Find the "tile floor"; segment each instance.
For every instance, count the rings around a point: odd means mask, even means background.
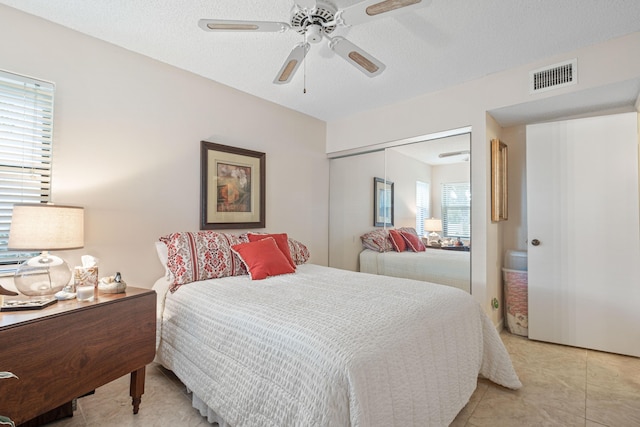
[[[511,356],[516,370],[524,386],[518,391],[507,390],[486,380],[479,380],[478,386],[468,403],[450,426],[457,427],[541,426],[624,427],[640,426],[640,359],[538,342],[504,332],[501,336]],[[190,399],[185,388],[173,374],[154,363],[147,368],[147,381],[139,414],[132,416],[130,399],[128,395],[128,375],[96,390],[96,394],[78,399],[78,408],[73,417],[50,424],[56,427],[105,426],[210,426],[190,404]]]

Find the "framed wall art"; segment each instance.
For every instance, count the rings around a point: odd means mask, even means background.
[[[374,226],[378,227],[393,226],[394,218],[394,184],[390,181],[375,177],[374,180]]]
[[[508,219],[507,172],[507,156],[508,152],[507,145],[498,139],[491,139],[491,220],[495,222],[506,220]]]
[[[201,141],[201,198],[200,229],[228,229],[265,228],[265,172],[266,154],[259,152],[223,145],[205,141]]]

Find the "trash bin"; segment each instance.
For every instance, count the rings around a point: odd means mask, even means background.
[[[502,270],[504,286],[505,309],[506,325],[509,332],[519,335],[528,336],[528,287],[527,264],[527,251],[507,250],[505,253],[504,261]]]

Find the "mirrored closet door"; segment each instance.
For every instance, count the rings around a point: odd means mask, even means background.
[[[423,280],[458,287],[470,293],[470,226],[471,222],[470,193],[470,133],[398,145],[380,150],[331,159],[330,178],[330,240],[329,265],[336,268]],[[389,240],[381,241],[381,236],[388,236],[391,229],[405,235],[398,243],[406,243],[395,248]],[[411,243],[425,245],[424,251],[413,252]],[[366,236],[366,240],[372,248],[363,247],[362,236]],[[415,230],[415,238],[406,236]]]

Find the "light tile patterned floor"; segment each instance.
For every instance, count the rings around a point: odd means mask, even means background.
[[[588,350],[537,342],[505,332],[501,335],[524,387],[517,391],[508,390],[485,380],[479,380],[478,386],[467,405],[452,423],[453,427],[571,426],[594,427],[640,427],[640,359]],[[101,426],[210,426],[191,405],[186,389],[175,376],[155,363],[147,368],[147,381],[139,414],[132,415],[130,399],[128,395],[128,376],[97,389],[96,394],[78,399],[78,408],[73,417],[49,425],[59,427]]]
[[[481,379],[470,401],[451,425],[457,427],[506,426],[580,426],[593,427],[597,426],[626,427],[640,426],[640,359],[636,358],[534,341],[504,332],[501,336],[523,385],[519,391],[511,391]]]

